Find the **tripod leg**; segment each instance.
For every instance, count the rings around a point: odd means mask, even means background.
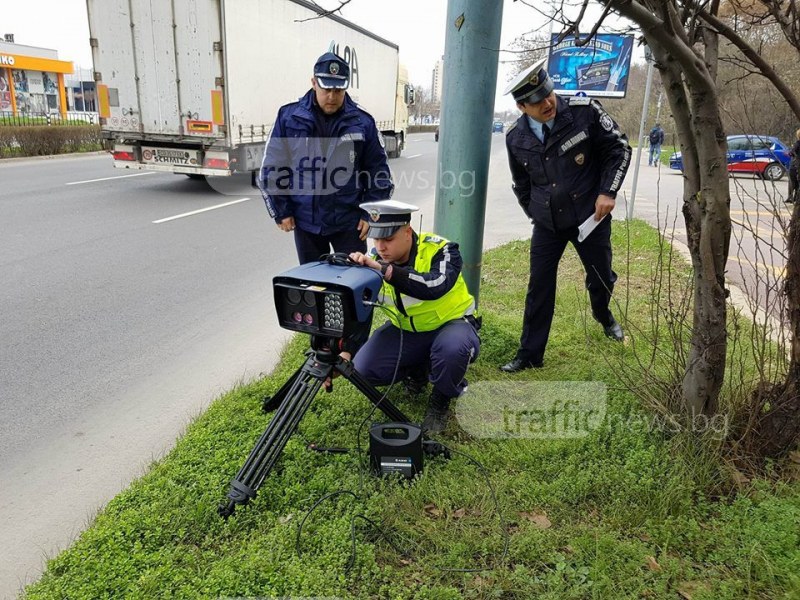
[[[262,401],[262,412],[270,412],[278,408],[283,401],[290,390],[295,380],[300,374],[305,366],[305,363],[299,367],[291,377],[285,381],[281,388],[272,396],[265,396]]]
[[[260,438],[237,475],[231,482],[226,503],[218,507],[219,514],[225,518],[233,514],[237,504],[244,505],[256,496],[258,490],[276,462],[323,383],[333,370],[331,365],[318,363],[313,356],[307,359],[305,363],[292,379],[292,383],[285,397],[266,430]]]
[[[389,418],[394,422],[411,423],[411,419],[392,403],[353,367],[352,363],[340,359],[335,366],[338,371]]]

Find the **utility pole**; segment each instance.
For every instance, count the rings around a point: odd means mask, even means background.
[[[648,66],[646,84],[643,105],[636,155],[631,193],[631,197],[627,207],[627,218],[632,220],[636,194],[640,164],[640,159],[644,142],[644,133],[648,110],[650,93],[654,70],[652,54],[648,46],[645,46],[645,56]]]
[[[459,244],[464,263],[463,272],[468,288],[478,302],[487,187],[490,156],[494,100],[497,79],[503,0],[448,0],[444,63],[442,108],[440,118],[439,156],[434,227],[436,233]]]

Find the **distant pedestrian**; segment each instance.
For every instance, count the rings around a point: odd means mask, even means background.
[[[652,130],[650,132],[648,137],[650,145],[649,158],[648,164],[651,166],[657,166],[660,161],[661,147],[664,141],[665,134],[663,129],[661,127],[660,123],[656,123]]]
[[[798,198],[798,192],[800,173],[800,128],[796,132],[796,139],[789,153],[791,157],[789,168],[789,186],[788,195],[786,201],[790,203],[795,202]]]

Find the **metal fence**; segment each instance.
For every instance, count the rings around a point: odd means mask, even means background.
[[[65,118],[59,113],[19,113],[15,115],[10,111],[0,111],[0,126],[6,125],[17,126],[38,126],[45,125],[49,126],[72,125],[94,125],[99,124],[99,115],[95,112],[88,112],[68,111]]]

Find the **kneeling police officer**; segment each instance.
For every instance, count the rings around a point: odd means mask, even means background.
[[[352,360],[356,369],[375,386],[391,384],[395,375],[399,377],[422,370],[429,373],[428,378],[433,387],[422,427],[426,433],[439,433],[445,428],[450,402],[464,391],[466,384],[464,377],[468,366],[479,355],[480,341],[477,331],[481,323],[474,315],[475,304],[462,275],[462,259],[457,244],[430,233],[417,233],[410,227],[411,213],[419,209],[415,206],[394,200],[363,203],[359,206],[369,214],[368,237],[374,239],[374,248],[370,254],[356,252],[349,255],[353,260],[381,272],[384,278],[381,296],[390,320],[377,329]],[[349,359],[348,352],[341,355]]]

